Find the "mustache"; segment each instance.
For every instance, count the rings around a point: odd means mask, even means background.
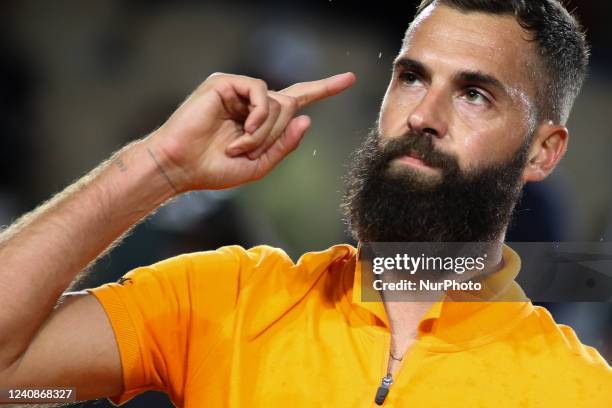
[[[415,152],[426,165],[439,168],[448,173],[454,171],[458,170],[459,166],[456,156],[442,152],[434,145],[433,138],[430,134],[413,130],[411,130],[398,137],[389,137],[384,140],[379,139],[380,152],[384,158],[383,162],[387,164],[393,160]]]

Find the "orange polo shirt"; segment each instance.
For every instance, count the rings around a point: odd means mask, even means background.
[[[282,250],[263,245],[247,250],[235,245],[213,251],[186,254],[128,272],[119,282],[89,290],[104,306],[116,335],[123,369],[124,393],[110,398],[117,405],[146,390],[164,390],[177,407],[371,407],[387,366],[390,341],[389,325],[383,303],[360,301],[360,268],[356,266],[357,249],[349,245],[336,245],[324,251],[306,253],[295,264]],[[420,322],[418,336],[397,370],[384,407],[612,407],[612,370],[595,349],[582,345],[570,327],[555,324],[549,312],[526,301],[508,302],[437,302]],[[511,299],[523,294],[514,279],[520,268],[520,259],[510,248],[504,247],[504,268],[484,281],[482,286]]]

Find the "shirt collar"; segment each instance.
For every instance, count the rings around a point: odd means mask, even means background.
[[[478,296],[467,292],[447,292],[445,297],[431,306],[419,323],[419,335],[431,341],[440,340],[444,343],[460,344],[469,343],[498,331],[504,326],[530,310],[531,303],[515,280],[520,270],[521,260],[517,253],[504,243],[502,255],[503,265],[501,269],[481,280],[482,290],[478,292]],[[367,282],[368,286],[361,285],[363,279],[372,279],[371,275],[363,277],[359,260],[360,244],[356,252],[351,300],[354,310],[362,310],[370,314],[388,330],[390,326],[386,311],[379,292],[372,290],[362,296],[362,288],[372,288],[371,283]]]

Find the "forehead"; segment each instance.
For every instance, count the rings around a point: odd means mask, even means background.
[[[480,71],[494,76],[510,88],[533,97],[535,92],[532,73],[534,69],[536,45],[531,39],[531,34],[520,26],[512,15],[498,15],[476,12],[464,12],[442,5],[436,6],[435,3],[420,14],[411,25],[406,34],[400,55],[415,59],[431,67],[453,71]]]

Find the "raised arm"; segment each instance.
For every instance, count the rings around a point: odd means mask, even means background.
[[[352,85],[356,77],[349,73],[317,81],[298,84],[279,92],[270,92],[263,81],[247,77],[224,74],[213,74],[184,102],[162,127],[147,137],[125,147],[82,179],[16,222],[0,235],[0,387],[34,385],[76,386],[79,400],[118,394],[122,387],[119,355],[111,327],[100,304],[91,295],[71,296],[54,309],[59,298],[76,276],[103,253],[127,231],[163,203],[177,195],[190,190],[227,188],[260,179],[298,145],[310,123],[309,117],[295,115],[301,107],[340,92]]]

